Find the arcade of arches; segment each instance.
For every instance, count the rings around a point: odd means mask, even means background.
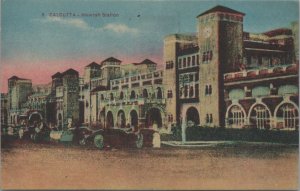
[[[243,107],[239,105],[234,105],[230,106],[226,114],[227,127],[237,128],[241,128],[247,125],[260,129],[268,129],[272,128],[283,129],[298,129],[299,116],[299,112],[298,108],[294,104],[287,102],[278,105],[274,112],[271,112],[267,105],[259,103],[254,104],[250,109],[247,115]]]

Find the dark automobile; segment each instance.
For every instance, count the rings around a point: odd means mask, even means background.
[[[8,126],[8,127],[6,131],[4,129],[5,134],[11,137],[17,138],[18,136],[19,129],[23,127],[19,125],[14,125],[16,126]]]
[[[20,126],[13,126],[11,125],[1,124],[1,143],[3,143],[3,145],[10,141],[17,139],[18,135],[18,128],[19,130]]]
[[[74,127],[61,130],[56,129],[58,128],[53,128],[50,133],[50,139],[54,141],[63,142],[72,142],[76,144],[85,145],[86,143],[86,139],[85,138],[93,133],[95,130],[92,129],[86,126],[83,126],[79,127]]]
[[[46,124],[41,122],[41,123],[29,126],[23,126],[19,129],[18,134],[20,139],[31,139],[35,142],[38,142],[44,140],[49,139],[50,135],[50,130]]]
[[[32,136],[35,132],[35,127],[33,126],[24,126],[20,128],[18,134],[19,138],[22,139],[29,139],[31,138],[31,134]]]
[[[102,149],[106,147],[112,147],[116,148],[125,147],[129,147],[142,148],[144,143],[143,138],[143,134],[139,132],[140,131],[135,132],[130,129],[126,128],[106,128],[108,129],[104,129],[94,130],[96,131],[89,130],[85,131],[82,135],[83,135],[79,140],[80,145],[81,144],[94,144],[97,148]]]

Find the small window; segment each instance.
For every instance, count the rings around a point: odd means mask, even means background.
[[[196,63],[195,62],[195,56],[192,56],[192,65],[193,67]]]
[[[206,123],[209,123],[209,114],[206,114]]]
[[[211,95],[212,93],[212,86],[210,85],[206,85],[205,88],[205,95]]]
[[[188,57],[187,67],[188,66],[189,67],[191,63],[191,57]]]
[[[167,95],[168,98],[172,98],[173,97],[172,92],[172,90],[168,90]]]
[[[179,59],[179,63],[178,64],[179,66],[177,67],[182,68],[182,59]]]
[[[213,123],[213,118],[212,114],[208,115],[210,116],[209,122],[212,123]]]
[[[208,85],[206,85],[205,88],[205,95],[208,95]]]

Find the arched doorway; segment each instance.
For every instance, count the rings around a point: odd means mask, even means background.
[[[158,87],[157,90],[157,99],[162,99],[162,91],[160,87]]]
[[[187,110],[186,114],[186,118],[187,124],[188,126],[192,126],[199,125],[200,123],[199,113],[197,109],[195,107],[191,107]]]
[[[105,121],[105,112],[103,109],[99,114],[99,121],[102,128],[103,128],[105,124],[104,125]]]
[[[106,125],[107,128],[113,128],[114,126],[114,122],[113,115],[111,111],[110,110],[107,114]]]
[[[134,110],[133,109],[130,113],[131,121],[131,126],[137,127],[138,125],[138,115],[136,111]]]
[[[234,105],[230,107],[226,115],[227,123],[229,127],[236,128],[242,128],[244,126],[245,120],[245,113],[241,106],[237,105]]]
[[[269,129],[270,127],[270,112],[266,106],[262,104],[258,104],[254,106],[250,112],[250,114],[249,121],[251,125],[257,128],[262,129]]]
[[[29,120],[29,124],[34,124],[36,122],[41,122],[42,120],[43,119],[41,114],[37,112],[34,112],[30,114],[29,117],[28,122]]]
[[[157,125],[159,128],[162,127],[162,119],[160,110],[156,108],[150,108],[152,109],[148,110],[146,117],[146,127],[151,127],[154,125],[152,124],[157,124]]]
[[[276,115],[277,124],[277,128],[292,129],[298,129],[298,123],[299,123],[298,119],[299,113],[297,109],[293,104],[289,103],[283,103],[278,109]]]
[[[121,128],[125,128],[126,124],[126,120],[124,111],[122,110],[121,109],[118,113],[117,126]]]

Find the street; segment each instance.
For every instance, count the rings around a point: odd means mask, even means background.
[[[182,148],[166,147],[158,149],[149,148],[137,149],[109,149],[100,151],[92,147],[86,147],[71,145],[64,145],[60,143],[43,144],[37,144],[26,141],[17,140],[2,149],[1,161],[2,169],[2,189],[280,189],[298,189],[298,147],[278,146],[260,146],[246,145],[226,147]]]

